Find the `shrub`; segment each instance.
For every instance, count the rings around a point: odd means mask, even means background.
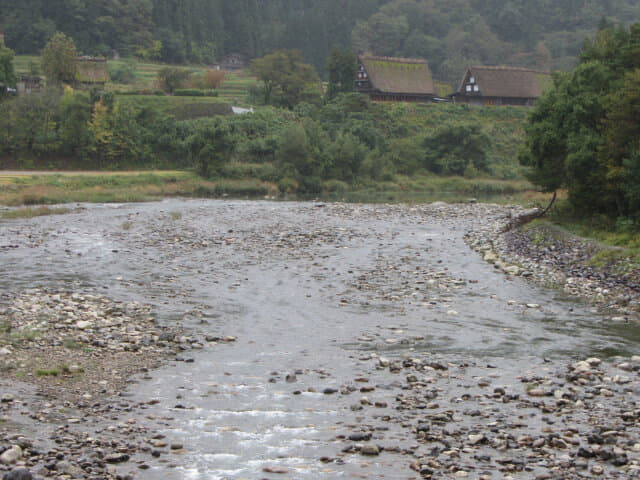
[[[208,69],[206,72],[202,81],[204,87],[210,89],[216,89],[220,88],[225,79],[225,72],[221,70],[214,70]]]
[[[177,89],[181,88],[187,81],[190,75],[190,71],[173,67],[165,67],[158,72],[157,77],[158,87],[166,93],[172,93]]]
[[[294,179],[290,177],[285,177],[278,182],[278,188],[281,193],[285,194],[290,193],[294,193],[298,190],[299,186],[298,182]]]
[[[183,96],[200,97],[205,96],[205,92],[201,90],[191,88],[189,89],[177,89],[173,92],[175,96]]]

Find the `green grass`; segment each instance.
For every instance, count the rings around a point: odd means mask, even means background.
[[[44,175],[34,175],[14,176],[0,185],[0,205],[16,206],[21,205],[46,205],[78,202],[101,203],[115,202],[119,203],[148,201],[177,196],[215,198],[223,196],[244,197],[252,197],[278,194],[275,184],[255,179],[224,179],[212,181],[205,180],[190,172],[168,171],[166,172],[144,172],[106,173],[96,172]],[[132,228],[125,222],[123,229]]]
[[[72,212],[72,209],[62,207],[60,208],[38,207],[40,208],[24,208],[0,212],[0,219],[8,219],[31,218],[42,216],[65,214]]]
[[[630,274],[637,277],[640,270],[640,232],[627,228],[620,228],[612,219],[598,215],[590,217],[578,216],[573,212],[566,199],[562,199],[550,213],[546,219],[537,220],[524,227],[529,233],[535,243],[542,246],[553,240],[562,240],[562,236],[573,235],[589,240],[585,247],[591,256],[589,264],[598,269],[617,274]]]
[[[96,172],[44,175],[28,175],[6,178],[0,185],[0,204],[15,206],[20,205],[42,205],[78,202],[102,203],[113,202],[141,202],[176,196],[205,198],[234,197],[279,197],[281,193],[275,183],[251,176],[271,171],[264,166],[259,169],[249,169],[243,172],[249,176],[241,178],[227,178],[215,180],[205,180],[190,172],[171,171],[163,172]],[[393,181],[362,183],[352,187],[343,182],[329,181],[324,183],[324,193],[301,196],[305,198],[315,197],[358,202],[401,202],[420,203],[438,200],[455,201],[467,201],[472,197],[478,200],[502,203],[542,204],[547,201],[533,190],[528,182],[519,180],[471,179],[460,177],[440,177],[433,175],[417,175],[413,177],[396,176]],[[33,210],[47,214],[57,209],[20,209],[30,216]],[[123,222],[122,229],[127,230],[133,228],[131,222]]]
[[[16,55],[14,61],[14,67],[15,71],[18,75],[23,74],[28,74],[30,69],[31,62],[37,66],[38,71],[40,71],[40,56],[36,55]]]

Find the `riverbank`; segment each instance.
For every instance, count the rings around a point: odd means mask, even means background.
[[[467,239],[470,246],[483,254],[484,259],[509,275],[523,276],[541,285],[560,289],[570,295],[587,300],[598,308],[609,313],[612,321],[621,322],[640,320],[640,266],[637,258],[623,249],[574,235],[558,226],[543,220],[537,220],[523,226],[510,228],[514,218],[507,216],[502,220],[469,232]]]
[[[77,172],[58,172],[0,171],[0,205],[15,207],[28,206],[54,205],[79,202],[94,203],[117,203],[155,201],[165,198],[239,198],[293,200],[297,198],[295,193],[281,190],[276,183],[251,176],[206,180],[190,171]],[[445,198],[450,202],[479,201],[489,201],[503,203],[521,203],[544,202],[547,196],[532,190],[532,185],[522,180],[498,180],[487,178],[467,178],[455,176],[417,175],[411,177],[398,175],[392,181],[380,182],[371,181],[350,185],[344,182],[326,181],[319,193],[301,195],[303,200],[314,199],[361,203],[426,203]]]

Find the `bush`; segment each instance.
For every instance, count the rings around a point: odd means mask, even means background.
[[[123,84],[132,84],[135,80],[135,66],[130,63],[126,63],[118,65],[109,65],[108,68],[110,80],[113,82]]]
[[[172,93],[176,90],[184,86],[190,75],[190,71],[173,67],[165,67],[158,72],[157,76],[157,80],[159,88],[167,93]]]
[[[294,193],[298,190],[299,186],[298,182],[294,179],[290,177],[285,177],[278,182],[278,188],[281,193],[285,194],[290,193]]]
[[[202,81],[204,87],[210,89],[216,89],[220,88],[225,79],[225,72],[221,70],[214,70],[208,69],[206,72]]]
[[[204,92],[202,90],[194,89],[177,89],[173,92],[175,96],[183,96],[200,97],[204,96]]]
[[[223,116],[232,114],[232,110],[229,104],[223,103],[184,103],[186,104],[176,106],[168,112],[174,116],[179,120],[186,120],[207,117]]]

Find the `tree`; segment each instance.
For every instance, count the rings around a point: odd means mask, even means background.
[[[320,93],[320,80],[314,68],[307,64],[303,63],[301,53],[296,50],[283,50],[252,61],[251,70],[263,84],[264,92],[264,100],[266,104],[276,103],[291,109],[302,99],[305,94],[310,94],[314,92]]]
[[[59,85],[63,83],[71,84],[75,81],[77,70],[77,53],[75,45],[72,39],[66,36],[64,33],[58,32],[51,39],[45,47],[42,53],[41,63],[42,69],[50,84]]]
[[[233,127],[227,122],[219,118],[216,118],[211,121],[199,125],[195,133],[187,139],[188,148],[200,175],[207,178],[217,175],[224,164],[228,162],[236,146],[237,140]]]
[[[354,83],[357,70],[356,59],[352,51],[334,46],[332,50],[331,55],[327,60],[326,65],[326,69],[328,73],[328,83],[327,96],[330,100],[338,94],[352,92],[354,89]]]
[[[425,167],[429,170],[439,174],[452,175],[463,175],[470,166],[479,170],[485,169],[487,162],[487,150],[490,143],[489,137],[483,132],[479,124],[471,123],[461,123],[457,124],[445,124],[436,129],[433,133],[426,137],[423,144],[425,149]]]
[[[14,59],[14,53],[11,49],[7,48],[0,42],[0,98],[1,100],[4,96],[8,87],[14,87],[17,81],[17,78],[15,74],[13,61]]]
[[[185,84],[191,73],[190,71],[174,67],[165,67],[158,72],[157,77],[159,88],[168,93],[171,94],[177,89],[181,88]]]

